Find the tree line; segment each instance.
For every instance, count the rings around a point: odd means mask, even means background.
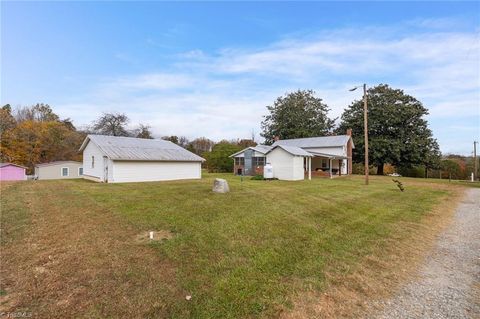
[[[82,154],[77,151],[87,134],[96,134],[144,138],[150,139],[154,138],[149,125],[141,123],[133,129],[128,129],[129,117],[123,113],[104,113],[90,124],[81,128],[76,128],[70,118],[61,119],[48,104],[39,103],[31,106],[25,106],[14,109],[8,104],[0,108],[0,161],[13,163],[27,167],[29,174],[33,173],[33,168],[37,164],[63,160],[69,160],[82,161]],[[256,145],[255,141],[247,139],[223,140],[217,143],[205,137],[201,137],[190,140],[184,136],[164,136],[160,138],[172,142],[207,159],[204,166],[213,172],[228,171],[231,160],[227,156],[245,147]]]
[[[48,104],[38,104],[28,107],[23,107],[13,110],[9,104],[5,104],[0,110],[0,160],[3,162],[10,162],[28,167],[28,173],[32,173],[35,164],[59,160],[80,160],[82,155],[78,153],[78,149],[85,136],[83,132],[77,130],[70,119],[62,119],[56,114],[53,111]]]
[[[377,174],[385,174],[384,167],[394,167],[405,175],[434,177],[446,172],[451,176],[465,177],[466,173],[458,159],[442,158],[438,144],[425,118],[429,111],[419,100],[400,89],[394,89],[384,83],[368,89],[369,147],[370,164]],[[32,168],[35,164],[58,160],[81,160],[81,155],[77,150],[87,133],[144,138],[153,138],[150,126],[142,123],[133,129],[128,129],[130,120],[125,113],[104,113],[88,126],[77,129],[69,118],[61,119],[48,104],[38,104],[28,107],[21,107],[14,110],[7,104],[0,109],[0,159]],[[347,129],[351,129],[355,148],[353,152],[353,162],[362,165],[364,157],[363,120],[363,102],[360,98],[347,106],[339,119],[329,117],[330,107],[311,90],[297,90],[277,98],[272,105],[267,106],[267,114],[261,123],[262,131],[261,135],[267,145],[274,142],[275,137],[285,139],[332,135],[344,135]],[[233,168],[233,160],[228,156],[247,147],[256,145],[254,139],[223,140],[216,142],[205,137],[201,137],[189,140],[186,136],[162,136],[161,138],[174,143],[205,158],[204,167],[213,172],[231,172]]]
[[[170,135],[172,136],[162,136],[161,138],[172,142],[206,159],[206,162],[202,165],[211,172],[225,172],[232,171],[233,167],[233,161],[229,156],[238,151],[249,146],[255,146],[256,144],[253,139],[220,140],[218,143],[205,137],[201,137],[190,140],[184,136]],[[91,126],[86,129],[91,133],[107,135],[132,137],[153,139],[153,135],[149,125],[141,124],[134,130],[128,130],[127,127],[129,120],[128,116],[123,113],[104,113],[100,118],[93,122]]]

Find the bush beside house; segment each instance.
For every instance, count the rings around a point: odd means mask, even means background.
[[[233,170],[234,160],[228,156],[239,151],[243,148],[239,145],[233,144],[227,141],[221,141],[213,147],[211,152],[203,153],[206,160],[206,166],[209,172],[232,172]]]

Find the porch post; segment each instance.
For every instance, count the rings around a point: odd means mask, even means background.
[[[308,157],[308,179],[311,180],[311,166],[312,158],[310,157]]]
[[[330,178],[332,178],[332,160],[333,159],[329,158],[329,170]]]
[[[343,163],[343,159],[339,159],[338,161],[339,165],[339,176],[343,175],[342,174],[341,170],[342,172]]]

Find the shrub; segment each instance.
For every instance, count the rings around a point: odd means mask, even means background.
[[[412,167],[398,167],[398,173],[403,176],[408,177],[424,178],[425,176],[425,167],[423,166],[414,166]]]
[[[405,190],[402,182],[396,179],[392,179],[392,180],[397,186],[400,190],[401,192],[405,192],[403,191]]]

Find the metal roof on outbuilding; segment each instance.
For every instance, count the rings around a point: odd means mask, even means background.
[[[293,146],[303,148],[314,148],[331,147],[335,147],[342,146],[346,145],[351,136],[347,135],[338,135],[336,136],[329,136],[317,137],[303,138],[291,139],[279,140],[272,144],[272,146],[282,145],[287,146]]]
[[[50,162],[46,163],[36,164],[35,167],[44,167],[48,166],[59,165],[69,163],[73,163],[82,165],[82,163],[77,161],[53,161],[55,162]]]
[[[258,145],[256,146],[248,147],[244,149],[229,156],[230,157],[234,157],[244,152],[249,149],[251,149],[255,151],[260,153],[265,154],[270,150],[272,149],[272,146],[264,145]]]
[[[19,165],[12,163],[6,162],[8,163],[0,163],[0,168],[2,167],[11,166],[15,166],[17,167],[26,169],[27,167]]]
[[[276,148],[280,148],[291,154],[295,156],[309,157],[313,157],[314,156],[310,153],[306,151],[301,148],[293,146],[279,145],[277,145],[273,147],[267,152],[267,154],[274,150]]]
[[[203,158],[169,141],[158,139],[146,139],[129,137],[125,137],[98,135],[88,135],[82,145],[79,151],[83,151],[90,140],[93,143],[108,157],[113,160],[136,161],[190,161],[195,162],[206,161]]]

